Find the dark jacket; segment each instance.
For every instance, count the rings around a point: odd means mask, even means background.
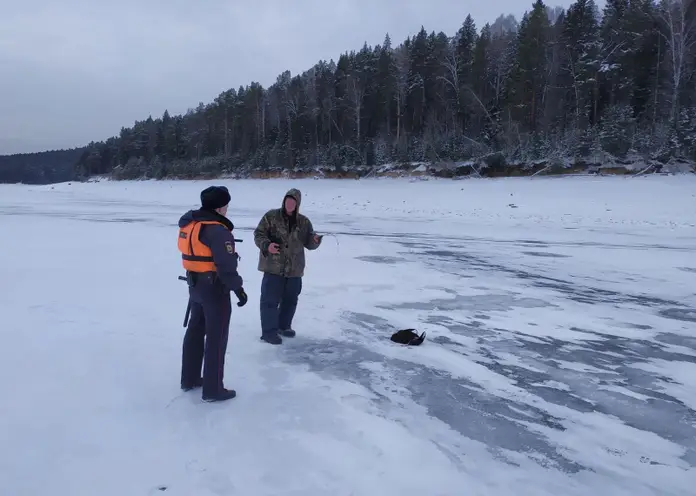
[[[303,277],[305,268],[305,249],[316,250],[322,242],[316,243],[313,238],[315,234],[312,224],[308,218],[299,212],[301,203],[301,192],[293,188],[286,193],[281,204],[281,208],[270,210],[263,216],[254,232],[255,243],[260,250],[258,267],[259,271],[286,277]],[[284,209],[285,198],[289,196],[296,200],[297,206],[292,216],[288,216]],[[280,253],[273,255],[268,252],[268,248],[271,243],[277,243],[280,247]]]
[[[211,250],[218,277],[228,291],[235,292],[243,287],[243,279],[238,273],[238,257],[235,246],[234,237],[232,233],[234,226],[230,220],[214,211],[200,209],[187,211],[179,220],[178,227],[184,227],[194,221],[219,221],[224,225],[201,225],[199,240]],[[231,245],[231,250],[227,248]]]

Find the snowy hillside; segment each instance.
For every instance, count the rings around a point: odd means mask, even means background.
[[[498,496],[693,495],[696,462],[696,176],[591,179],[586,177],[447,181],[372,180],[166,181],[78,183],[47,186],[0,186],[0,311],[0,398],[0,489],[7,496],[206,496],[219,495]],[[224,404],[203,404],[199,392],[179,391],[181,343],[187,294],[176,245],[176,221],[185,210],[197,206],[200,189],[215,183],[228,185],[233,198],[228,215],[234,222],[249,305],[233,309],[225,379],[239,396]],[[306,254],[308,265],[295,324],[299,336],[277,348],[260,342],[258,299],[261,278],[251,232],[266,209],[278,207],[289,186],[303,191],[301,209],[326,236],[319,251]],[[392,331],[409,326],[428,333],[422,347],[404,348],[388,341]]]

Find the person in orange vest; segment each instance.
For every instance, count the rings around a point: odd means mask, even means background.
[[[238,273],[238,256],[233,235],[234,225],[226,216],[231,197],[225,186],[211,186],[201,192],[201,209],[187,211],[179,220],[178,246],[189,287],[190,316],[183,342],[181,377],[181,387],[185,392],[202,386],[202,397],[204,401],[222,401],[234,398],[237,391],[223,387],[224,369],[231,314],[231,302],[230,293],[234,292],[239,301],[237,305],[242,308],[247,302],[248,298],[243,288],[243,279]]]

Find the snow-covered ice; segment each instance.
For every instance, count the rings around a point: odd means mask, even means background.
[[[696,482],[696,176],[625,178],[536,178],[456,181],[381,179],[354,181],[321,180],[112,182],[42,186],[0,185],[0,307],[3,324],[0,328],[0,492],[9,496],[268,495],[470,496],[691,495]],[[229,215],[235,224],[249,305],[233,309],[225,381],[239,397],[220,405],[200,402],[200,392],[179,391],[180,352],[187,292],[176,247],[176,221],[185,210],[196,206],[200,190],[212,183],[226,183],[233,197]],[[251,232],[265,210],[279,206],[284,192],[293,185],[304,192],[301,209],[326,236],[322,248],[307,255],[308,266],[295,324],[299,336],[277,348],[260,342],[258,299],[261,278]],[[422,347],[401,347],[388,341],[393,330],[412,326],[428,335]]]

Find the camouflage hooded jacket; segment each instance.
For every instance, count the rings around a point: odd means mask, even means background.
[[[272,274],[288,277],[303,277],[305,268],[305,249],[314,250],[318,248],[321,241],[315,244],[313,227],[310,220],[299,212],[301,203],[301,192],[294,188],[289,190],[283,198],[280,208],[270,210],[263,216],[254,232],[255,245],[260,249],[258,270]],[[297,204],[294,214],[295,222],[284,212],[284,204],[287,197],[294,198]],[[280,247],[280,253],[273,255],[268,252],[268,248],[271,243],[277,243]]]

